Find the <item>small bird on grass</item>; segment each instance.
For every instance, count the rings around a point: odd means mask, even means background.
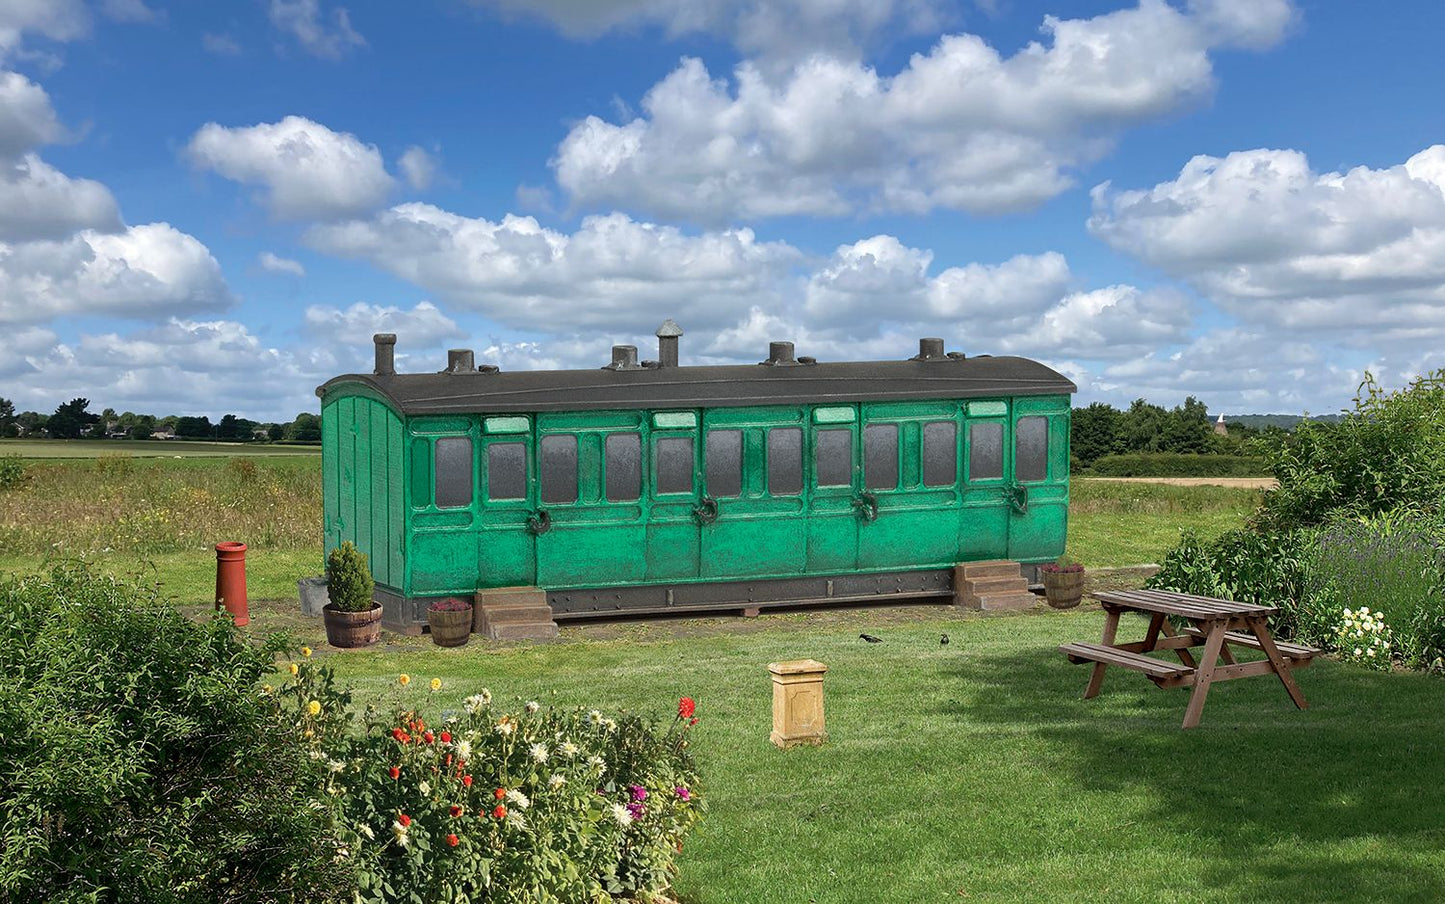
[[[869,643],[878,643],[882,642],[882,638],[866,633],[862,633],[858,636],[863,640]]]
[[[940,645],[944,646],[948,645],[950,641],[948,633],[942,633],[940,640]]]

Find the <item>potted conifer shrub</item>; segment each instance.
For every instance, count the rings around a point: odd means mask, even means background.
[[[467,600],[456,597],[448,597],[432,602],[428,607],[428,624],[433,641],[436,645],[448,647],[462,646],[468,642],[472,627],[472,605]]]
[[[1051,607],[1058,609],[1066,609],[1078,606],[1082,597],[1084,582],[1084,567],[1077,563],[1048,563],[1041,566],[1039,570],[1043,581],[1046,600]]]
[[[328,642],[335,647],[350,648],[367,646],[378,641],[383,608],[373,600],[374,583],[370,574],[368,557],[350,541],[345,541],[328,555],[326,570],[327,588],[329,600],[323,611]]]

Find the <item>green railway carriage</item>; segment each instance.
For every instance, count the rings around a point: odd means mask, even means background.
[[[775,343],[759,365],[677,366],[678,329],[669,321],[660,332],[660,362],[637,363],[634,346],[616,346],[613,363],[602,369],[503,373],[493,366],[474,367],[470,352],[454,351],[442,373],[396,374],[393,364],[394,335],[377,335],[375,373],[338,376],[321,386],[325,548],[350,540],[369,555],[385,622],[393,630],[420,632],[428,599],[500,587],[541,587],[557,619],[621,613],[648,613],[894,598],[952,597],[955,564],[1005,558],[1033,567],[1063,554],[1067,526],[1070,396],[1076,386],[1048,367],[1028,359],[944,353],[942,339],[922,339],[918,355],[899,361],[824,363],[793,357],[791,343]]]

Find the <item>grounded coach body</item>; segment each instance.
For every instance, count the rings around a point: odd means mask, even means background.
[[[556,618],[953,596],[956,564],[1004,558],[1034,567],[1063,554],[1067,524],[1070,397],[1077,387],[1058,372],[1030,359],[945,353],[942,339],[921,339],[918,355],[898,361],[820,363],[794,354],[791,342],[772,342],[767,359],[756,365],[678,366],[680,329],[669,320],[659,330],[659,361],[639,362],[634,346],[615,346],[611,363],[601,369],[509,372],[474,363],[471,351],[454,351],[440,373],[397,374],[393,362],[394,335],[377,335],[375,373],[337,376],[316,390],[322,401],[325,547],[328,551],[349,539],[368,555],[389,629],[418,633],[430,598],[504,587],[540,587]]]

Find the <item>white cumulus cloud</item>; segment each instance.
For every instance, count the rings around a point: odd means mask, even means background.
[[[145,319],[225,309],[235,302],[217,263],[203,243],[165,223],[151,223],[112,233],[83,230],[64,240],[0,244],[0,324],[42,323],[59,316],[95,315]]]
[[[613,205],[668,217],[711,222],[792,214],[837,215],[859,210],[929,211],[938,207],[990,214],[1028,208],[1056,195],[1072,184],[1072,169],[1102,156],[1122,129],[1204,102],[1214,90],[1211,52],[1221,46],[1265,45],[1279,37],[1293,10],[1288,0],[1256,0],[1257,15],[1230,0],[1209,0],[1183,12],[1160,0],[1140,0],[1139,6],[1085,19],[1045,18],[1045,37],[1006,57],[975,34],[946,34],[926,53],[915,54],[901,71],[889,76],[855,60],[819,52],[779,74],[746,60],[726,79],[715,78],[699,59],[686,59],[642,98],[643,115],[616,124],[594,115],[573,126],[552,160],[558,184],[583,206]]]
[[[0,161],[14,158],[39,146],[60,140],[65,133],[50,102],[49,96],[42,87],[17,72],[0,71]]]
[[[1445,337],[1445,144],[1416,153],[1403,164],[1381,169],[1360,167],[1344,172],[1314,172],[1304,154],[1293,150],[1238,151],[1222,158],[1199,156],[1186,163],[1177,178],[1145,190],[1116,190],[1106,183],[1095,188],[1089,230],[1113,246],[1190,283],[1241,320],[1272,327],[1334,334],[1355,343],[1436,342]]]
[[[342,349],[369,347],[375,333],[393,333],[404,338],[407,346],[432,346],[441,341],[465,337],[465,332],[432,303],[423,301],[408,311],[395,306],[384,306],[358,302],[344,309],[313,304],[304,313],[304,324],[308,333]]]
[[[85,179],[72,179],[47,164],[34,154],[27,154],[8,164],[0,157],[0,242],[10,242],[65,238],[84,228],[111,233],[122,228],[118,206],[110,191],[101,183]]]
[[[87,35],[90,27],[90,16],[81,0],[5,0],[0,5],[0,63],[21,46],[25,32],[31,32],[56,41],[68,41]]]
[[[241,183],[264,186],[266,204],[277,219],[332,219],[363,214],[383,204],[396,183],[386,170],[379,150],[346,132],[336,132],[312,120],[292,115],[278,122],[233,128],[209,122],[195,133],[185,150],[194,164]]]
[[[436,174],[437,165],[434,157],[421,147],[411,145],[401,156],[398,161],[398,166],[410,187],[419,191],[429,188]]]

